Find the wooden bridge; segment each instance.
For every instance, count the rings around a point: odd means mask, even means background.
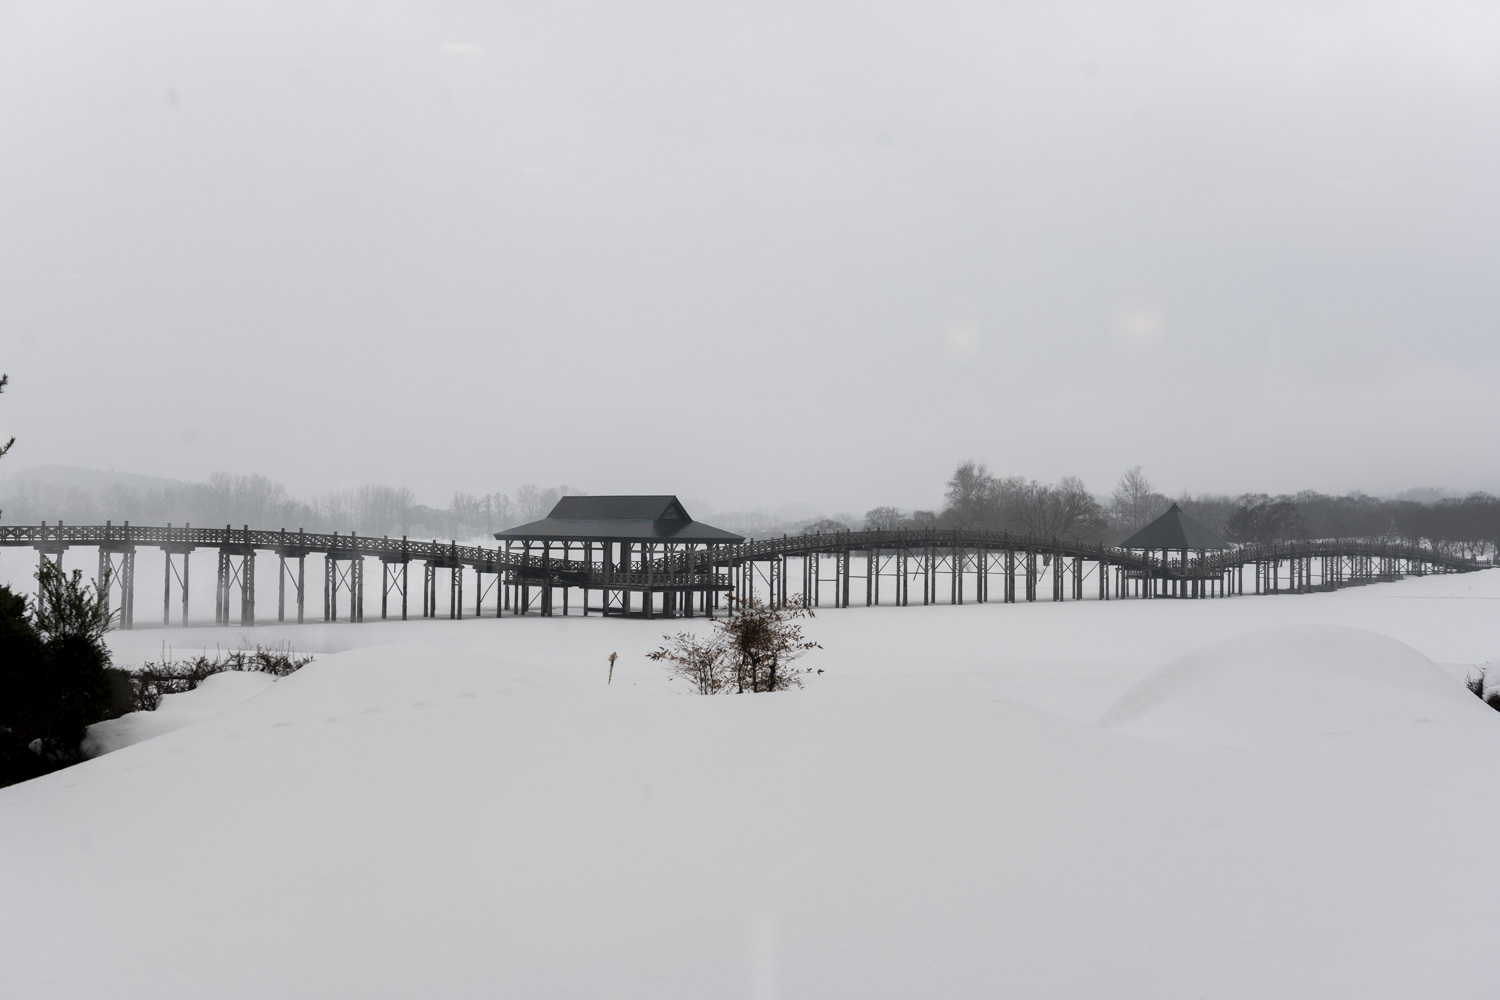
[[[473,579],[473,614],[482,615],[489,600],[496,615],[554,614],[560,591],[562,614],[569,614],[569,594],[581,592],[581,612],[654,616],[714,615],[725,593],[777,602],[800,593],[814,606],[949,604],[1038,601],[1046,588],[1051,601],[1223,597],[1251,594],[1305,593],[1431,573],[1467,572],[1487,566],[1426,546],[1380,541],[1329,540],[1241,546],[1203,553],[1148,553],[1084,542],[963,529],[848,531],[702,546],[658,559],[645,558],[627,571],[566,549],[556,558],[550,546],[518,552],[445,542],[282,530],[133,526],[129,524],[0,526],[0,547],[31,548],[60,566],[70,547],[97,548],[99,580],[106,581],[123,628],[134,627],[136,552],[154,547],[164,553],[163,626],[172,623],[174,604],[180,603],[180,623],[189,624],[189,555],[199,548],[216,551],[215,624],[230,625],[234,603],[242,626],[256,624],[257,559],[276,557],[277,622],[286,621],[290,596],[297,623],[306,621],[306,557],[322,557],[322,621],[365,621],[365,569],[370,562],[380,565],[380,618],[408,618],[409,564],[422,564],[421,617],[437,617],[440,574],[447,573],[447,617],[463,618],[466,576]]]

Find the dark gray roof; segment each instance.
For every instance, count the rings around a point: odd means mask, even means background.
[[[569,496],[559,499],[547,519],[602,519],[655,520],[666,516],[692,520],[674,495],[646,495],[642,496]]]
[[[497,532],[495,538],[505,541],[547,541],[658,542],[709,544],[737,544],[746,540],[742,536],[692,520],[674,495],[646,496],[579,496],[562,498],[546,518]]]
[[[1179,504],[1173,503],[1169,510],[1119,545],[1124,549],[1173,550],[1223,549],[1230,546],[1180,509]]]

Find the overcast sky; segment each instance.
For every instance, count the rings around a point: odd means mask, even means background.
[[[0,427],[20,438],[5,467],[58,462],[196,479],[218,469],[263,473],[304,494],[367,481],[411,485],[425,502],[526,483],[573,483],[595,492],[674,492],[731,508],[804,499],[826,510],[933,505],[959,459],[1045,480],[1075,472],[1099,493],[1137,462],[1166,490],[1399,490],[1422,484],[1500,490],[1500,3],[1371,3],[544,3],[0,2],[0,370],[10,374]]]

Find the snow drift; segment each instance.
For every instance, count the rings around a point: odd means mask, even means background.
[[[1274,627],[1227,639],[1183,656],[1147,676],[1124,694],[1099,722],[1101,726],[1121,733],[1183,742],[1242,747],[1261,747],[1332,737],[1385,735],[1393,738],[1418,726],[1485,726],[1495,722],[1494,715],[1457,680],[1411,646],[1375,632],[1337,626],[1299,625]]]

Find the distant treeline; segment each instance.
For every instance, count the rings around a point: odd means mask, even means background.
[[[1280,495],[1246,494],[1235,497],[1209,495],[1180,497],[1178,501],[1184,510],[1229,541],[1242,542],[1313,539],[1387,539],[1430,544],[1466,557],[1495,552],[1500,544],[1500,498],[1482,492],[1425,503],[1407,500],[1385,500],[1360,494],[1334,496],[1311,491]]]
[[[941,511],[905,511],[888,505],[867,511],[862,527],[869,529],[920,528],[932,526],[967,527],[1118,544],[1167,510],[1173,502],[1224,540],[1241,543],[1313,539],[1386,539],[1428,543],[1466,557],[1500,551],[1500,499],[1484,492],[1427,503],[1401,499],[1382,499],[1356,493],[1336,497],[1312,491],[1273,496],[1265,494],[1185,494],[1172,498],[1158,492],[1139,465],[1124,472],[1109,497],[1095,497],[1077,477],[1068,476],[1049,484],[1016,476],[996,477],[982,462],[962,462],[947,483]],[[811,523],[803,530],[840,530],[856,526],[828,520]]]
[[[258,474],[214,473],[206,483],[187,483],[143,490],[119,483],[97,490],[36,480],[17,483],[13,493],[0,502],[5,523],[35,524],[42,521],[81,524],[130,521],[141,524],[189,524],[206,527],[227,525],[314,531],[354,531],[368,535],[406,535],[430,538],[471,538],[544,517],[562,495],[583,495],[581,491],[565,485],[545,488],[527,484],[507,493],[455,493],[446,509],[417,503],[410,488],[368,485],[333,491],[305,500],[291,496],[284,486]]]
[[[1037,536],[1119,543],[1176,503],[1220,537],[1232,542],[1346,538],[1391,539],[1430,543],[1466,557],[1496,551],[1500,543],[1500,499],[1485,493],[1423,502],[1356,495],[1332,496],[1311,491],[1285,495],[1161,494],[1138,465],[1123,473],[1109,496],[1093,495],[1078,477],[1066,476],[1054,483],[992,474],[984,464],[966,460],[957,467],[947,483],[940,510],[910,510],[884,505],[867,510],[862,521],[850,514],[798,519],[753,512],[724,512],[707,518],[722,527],[759,537],[780,533],[953,526],[1015,532]],[[0,503],[5,524],[65,521],[74,524],[132,521],[141,524],[243,525],[426,538],[474,538],[544,517],[561,496],[585,494],[574,487],[522,485],[508,493],[455,493],[445,509],[416,503],[411,489],[372,484],[329,492],[304,501],[262,475],[213,474],[206,483],[185,483],[141,489],[118,483],[96,490],[38,480],[22,481]]]

